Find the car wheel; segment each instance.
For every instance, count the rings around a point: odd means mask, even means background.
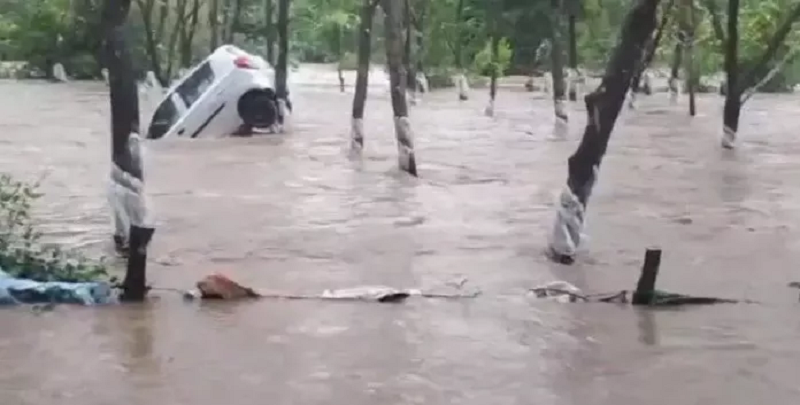
[[[274,124],[277,118],[277,108],[274,93],[268,89],[261,89],[259,90],[251,90],[240,97],[237,107],[240,116],[246,126],[257,128],[267,128]]]

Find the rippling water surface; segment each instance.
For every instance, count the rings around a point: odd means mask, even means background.
[[[61,307],[39,316],[24,310],[0,310],[0,401],[3,405],[208,404],[582,404],[792,404],[800,397],[797,375],[800,370],[800,303],[785,283],[798,276],[800,205],[800,141],[797,136],[798,97],[755,97],[743,113],[742,146],[734,152],[719,149],[721,99],[714,95],[700,98],[700,116],[690,119],[684,106],[669,106],[667,95],[655,95],[621,117],[590,206],[588,252],[572,268],[551,264],[541,255],[553,217],[553,202],[566,177],[566,160],[578,141],[585,113],[573,110],[570,135],[554,139],[550,103],[542,96],[502,89],[495,120],[483,116],[484,91],[460,104],[452,92],[431,93],[412,113],[421,179],[411,179],[397,172],[389,100],[379,87],[369,98],[364,159],[352,162],[344,157],[352,95],[321,87],[296,87],[294,127],[289,135],[248,138],[158,142],[150,145],[147,176],[159,221],[148,268],[151,281],[159,287],[188,287],[201,277],[217,270],[257,287],[302,293],[376,283],[400,287],[432,287],[462,275],[485,295],[469,302],[411,301],[403,305],[303,302],[187,303],[167,291],[145,306],[95,309]],[[109,166],[108,103],[104,84],[0,83],[0,171],[41,182],[46,195],[37,209],[49,238],[102,255],[110,250],[110,225],[104,190]],[[593,292],[633,288],[644,249],[652,244],[665,248],[660,287],[668,290],[758,300],[763,304],[723,306],[676,311],[645,311],[611,305],[567,305],[525,299],[526,288],[561,278]]]

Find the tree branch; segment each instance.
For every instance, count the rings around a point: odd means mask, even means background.
[[[712,26],[716,37],[721,44],[721,48],[724,54],[726,41],[726,35],[723,28],[722,21],[719,15],[719,11],[717,7],[716,0],[703,0],[703,4],[704,3],[711,17]]]
[[[785,65],[793,60],[798,54],[799,49],[797,48],[786,54],[782,60],[772,68],[764,78],[756,84],[745,91],[743,97],[742,95],[741,103],[745,102],[751,98],[756,92],[773,78],[779,72],[780,72]]]
[[[792,11],[777,30],[771,39],[766,49],[758,61],[746,75],[737,89],[740,93],[751,86],[756,81],[758,73],[761,70],[775,57],[781,45],[783,45],[785,39],[791,31],[793,25],[800,17],[800,2],[794,6]]]

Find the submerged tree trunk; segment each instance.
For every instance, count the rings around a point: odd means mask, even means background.
[[[290,0],[278,0],[278,18],[277,23],[278,45],[278,53],[277,64],[275,70],[275,87],[278,106],[278,123],[283,131],[284,117],[291,109],[291,105],[288,99],[289,94],[288,87],[288,34],[289,14]]]
[[[144,193],[144,177],[139,138],[139,119],[138,90],[132,66],[132,60],[126,41],[126,22],[131,4],[131,0],[105,0],[102,16],[105,40],[104,49],[104,58],[109,75],[112,139],[112,166],[109,196],[115,224],[114,241],[118,249],[129,254],[129,265],[123,284],[124,291],[121,298],[130,301],[143,301],[147,290],[145,273],[146,249],[154,229],[146,223],[147,217]]]
[[[362,150],[364,141],[363,120],[367,96],[371,51],[371,34],[376,4],[373,0],[362,0],[360,20],[358,48],[357,74],[354,94],[352,112],[351,145],[351,151],[358,152]]]
[[[655,36],[647,44],[646,50],[631,82],[631,97],[629,107],[635,108],[636,95],[641,92],[647,95],[651,95],[652,89],[647,70],[652,62],[658,49],[670,16],[675,0],[670,0],[667,4],[662,7],[661,19],[658,26]],[[642,79],[644,79],[644,83],[642,85]]]
[[[725,65],[727,89],[723,112],[723,129],[722,146],[725,148],[733,148],[735,142],[739,121],[741,105],[741,94],[738,86],[739,82],[738,49],[738,42],[739,38],[738,31],[739,7],[739,0],[729,0],[728,9],[728,29],[727,40],[725,46]]]
[[[217,48],[219,43],[219,19],[218,15],[219,11],[219,0],[211,0],[208,10],[208,18],[210,29],[210,52],[214,52]]]
[[[275,48],[274,41],[275,43],[274,32],[274,19],[273,15],[274,11],[274,5],[273,0],[265,0],[265,26],[266,48],[266,56],[267,60],[270,64],[274,66],[275,62],[274,53]]]
[[[459,100],[464,101],[468,99],[469,86],[465,74],[463,67],[463,34],[462,29],[464,5],[464,0],[458,0],[456,11],[456,31],[454,49],[454,54],[456,69],[457,71],[455,79],[455,83],[458,90],[458,94]]]
[[[561,0],[551,0],[551,13],[552,17],[551,28],[551,72],[553,84],[553,95],[555,119],[556,130],[559,131],[564,129],[568,121],[568,116],[565,107],[566,93],[563,64],[563,53],[562,32],[563,28],[562,19]]]
[[[337,24],[336,29],[336,35],[337,37],[336,42],[337,70],[338,79],[340,88],[340,92],[345,93],[345,79],[343,73],[342,64],[343,60],[343,41],[342,26]]]
[[[678,33],[678,43],[676,43],[674,50],[670,73],[669,86],[670,95],[672,103],[676,103],[678,99],[680,91],[680,87],[679,72],[683,57],[683,44],[685,40],[684,32],[680,31]]]
[[[417,170],[414,149],[413,137],[408,116],[408,109],[405,90],[403,83],[406,72],[403,65],[403,40],[402,5],[396,0],[383,0],[382,5],[385,16],[385,42],[387,61],[389,71],[391,91],[391,101],[393,110],[395,129],[398,147],[400,169],[407,172],[413,176],[417,176]]]
[[[578,64],[577,59],[577,45],[576,22],[576,17],[573,11],[571,12],[568,18],[569,52],[570,81],[569,90],[569,101],[577,101],[577,88],[579,81],[579,73],[577,67]]]
[[[498,63],[499,55],[499,34],[494,30],[493,30],[490,47],[491,53],[491,68],[490,75],[489,98],[489,102],[485,110],[485,115],[493,118],[495,111],[495,102],[497,91],[497,81],[499,73],[499,67]]]
[[[413,34],[412,9],[411,0],[404,0],[404,11],[403,22],[405,30],[404,41],[403,63],[405,68],[404,83],[405,90],[408,92],[410,105],[416,104],[416,91],[415,80],[413,46]]]
[[[656,26],[656,17],[659,0],[638,0],[633,4],[624,21],[619,38],[620,39],[608,64],[601,84],[597,89],[585,97],[587,112],[587,123],[582,140],[574,154],[569,158],[567,187],[562,191],[557,217],[549,245],[551,254],[553,259],[565,264],[572,263],[577,249],[580,245],[583,229],[585,210],[599,171],[599,167],[607,148],[608,142],[623,103],[636,67],[641,60],[646,45]]]
[[[690,116],[696,116],[696,103],[695,96],[696,82],[694,62],[694,38],[695,32],[694,9],[694,0],[684,0],[682,23],[683,27],[681,29],[685,34],[685,44],[684,48],[686,59],[686,63],[685,69],[686,75],[686,86],[689,97],[689,112]]]

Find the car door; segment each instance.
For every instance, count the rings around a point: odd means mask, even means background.
[[[177,136],[193,138],[199,136],[201,131],[212,121],[219,112],[223,100],[215,96],[216,78],[210,64],[206,61],[195,69],[186,80],[177,86],[175,91],[187,107],[187,111],[178,126]]]

